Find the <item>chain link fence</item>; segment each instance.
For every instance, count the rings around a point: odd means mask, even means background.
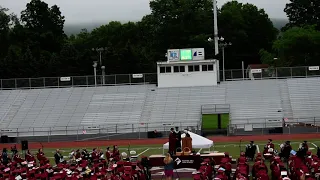
[[[157,84],[157,73],[147,73],[145,74],[140,74],[138,76],[134,74],[123,74],[107,75],[103,76],[99,75],[95,76],[82,76],[60,77],[52,77],[30,78],[2,79],[0,79],[0,90],[21,89],[46,88],[80,87],[101,86],[128,85],[151,84]],[[254,75],[256,79],[277,79],[294,78],[298,78],[315,77],[320,76],[320,70],[313,71],[309,71],[308,67],[281,67],[279,68],[272,68],[260,69],[263,71]],[[243,77],[243,69],[232,69],[230,70],[225,70],[225,75],[226,81],[245,80],[249,80],[249,75],[246,70]],[[220,71],[220,76],[222,82],[224,80],[222,75],[223,71]]]
[[[42,88],[77,87],[103,86],[126,85],[152,84],[157,84],[157,74],[142,74],[142,76],[136,77],[132,74],[105,75],[104,77],[100,75],[96,76],[82,76],[60,77],[52,77],[32,78],[28,78],[6,79],[0,79],[0,89],[4,90],[9,89],[7,90],[14,89],[27,89]]]

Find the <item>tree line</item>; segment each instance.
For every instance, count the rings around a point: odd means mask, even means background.
[[[213,37],[213,23],[212,0],[156,0],[150,1],[151,13],[145,16],[138,22],[121,23],[116,21],[110,22],[97,28],[90,32],[84,29],[78,34],[68,36],[63,32],[65,18],[57,5],[50,7],[42,0],[31,0],[18,18],[16,14],[10,14],[8,9],[0,6],[0,78],[45,77],[87,75],[93,73],[92,62],[99,59],[99,54],[91,49],[106,46],[106,50],[102,52],[102,63],[98,66],[105,65],[107,74],[147,73],[156,71],[156,62],[166,60],[165,54],[167,49],[201,47],[205,48],[207,58],[221,58],[221,54],[215,57],[213,43],[207,41],[209,37]],[[275,67],[286,66],[318,65],[320,42],[320,1],[311,0],[307,3],[303,0],[291,0],[284,9],[290,21],[280,32],[275,28],[265,11],[252,4],[243,4],[236,1],[232,1],[225,4],[220,8],[218,13],[219,35],[233,44],[225,49],[226,69],[240,69],[242,60],[245,64],[260,63],[265,63]]]

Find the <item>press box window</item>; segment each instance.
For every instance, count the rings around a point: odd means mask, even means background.
[[[202,71],[213,71],[213,65],[202,65]]]
[[[168,67],[160,67],[160,73],[171,73],[171,66],[166,66]]]
[[[174,72],[185,72],[185,66],[174,66]]]
[[[188,67],[188,72],[193,72],[200,71],[200,69],[199,65],[191,65],[189,66]]]

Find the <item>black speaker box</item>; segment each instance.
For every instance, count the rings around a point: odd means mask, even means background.
[[[21,142],[21,146],[23,151],[30,149],[28,147],[28,141],[24,140],[22,141]]]
[[[1,136],[1,143],[10,143],[8,142],[9,140],[8,136],[4,135],[5,136]]]

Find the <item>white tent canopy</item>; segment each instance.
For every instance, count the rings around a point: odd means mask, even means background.
[[[181,134],[182,139],[184,136],[185,138],[185,133],[189,133],[190,137],[191,135],[192,141],[192,148],[200,149],[204,148],[208,148],[208,149],[212,147],[213,145],[213,141],[199,135],[188,131],[184,130],[184,133]],[[163,149],[169,149],[169,142],[168,142],[163,145]]]

